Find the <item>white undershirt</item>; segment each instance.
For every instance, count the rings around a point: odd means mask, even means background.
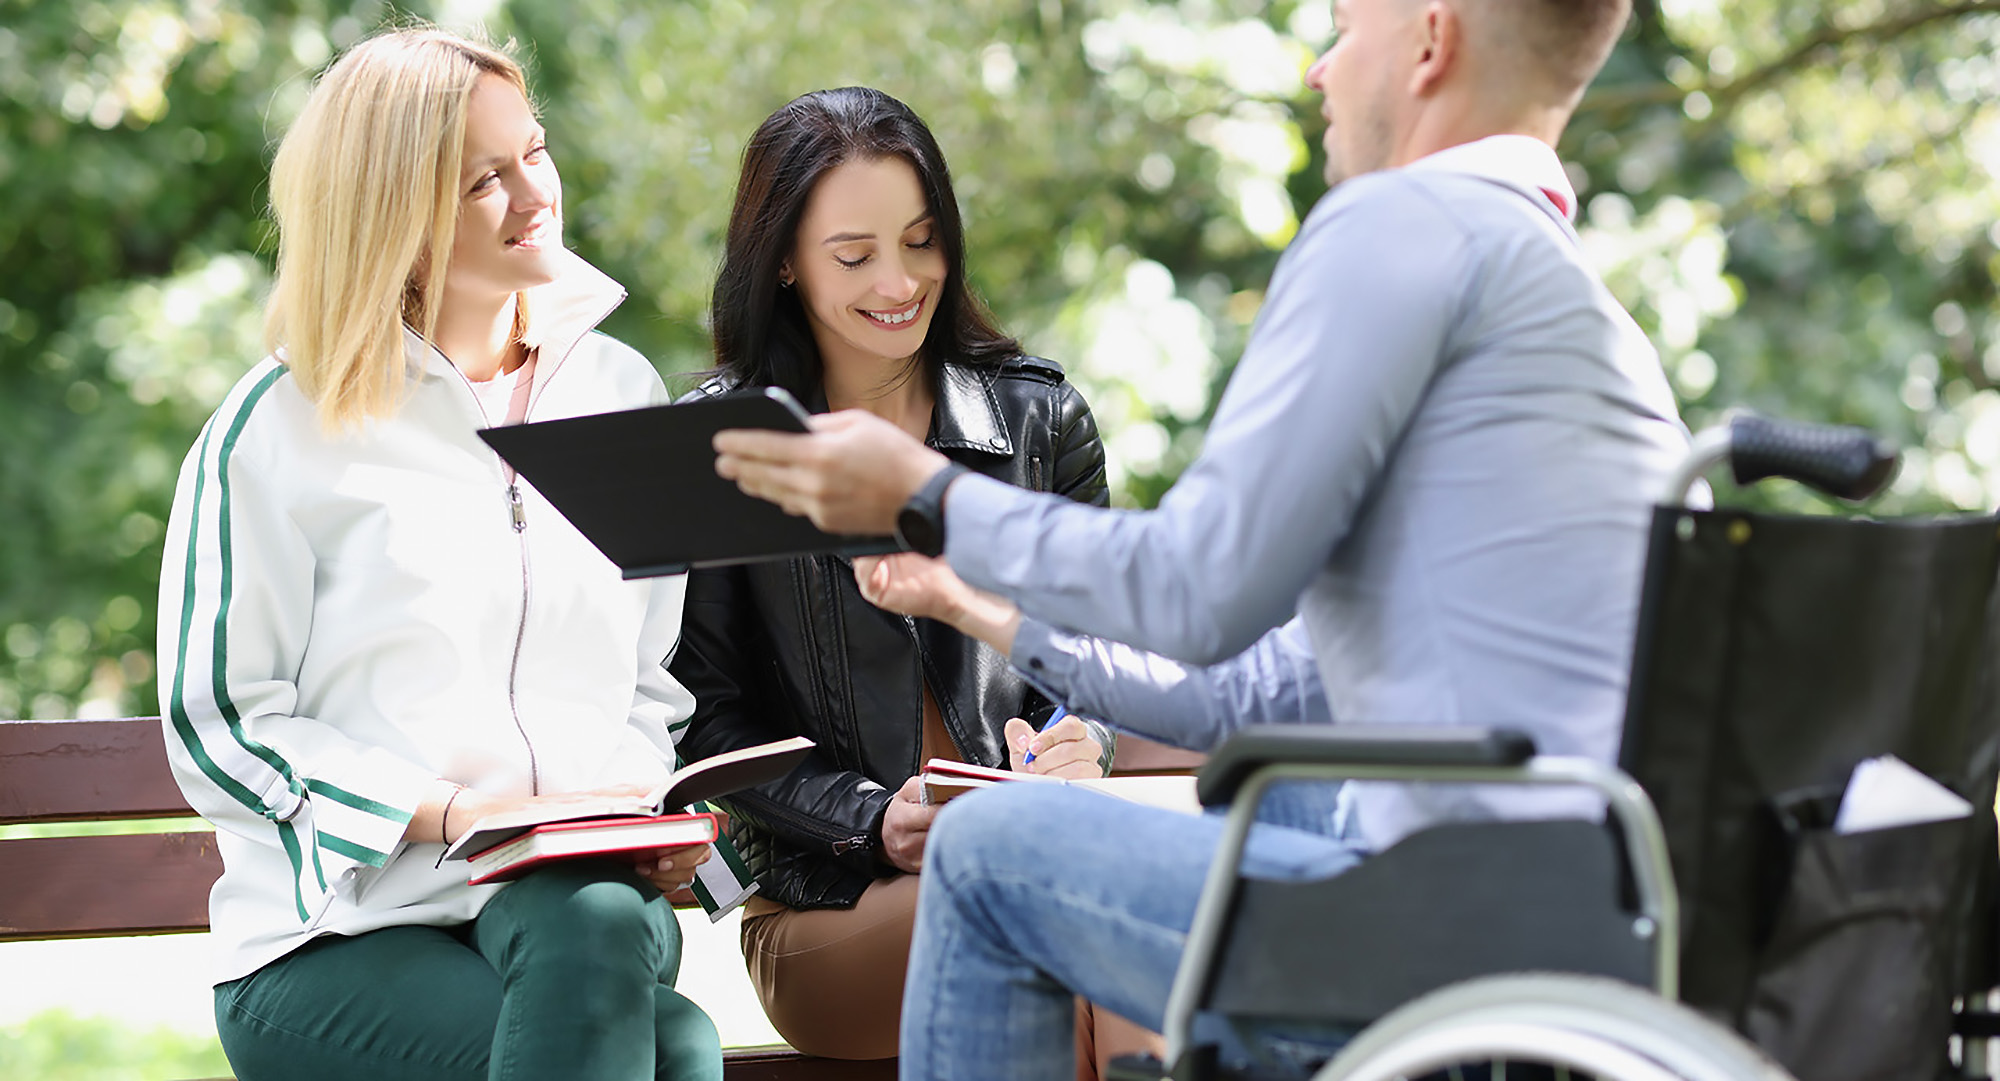
[[[514,391],[521,368],[517,367],[514,371],[498,373],[492,379],[482,382],[467,380],[489,427],[500,424],[507,416],[511,397]]]

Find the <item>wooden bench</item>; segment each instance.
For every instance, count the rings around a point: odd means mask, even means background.
[[[199,932],[208,930],[208,893],[222,868],[213,833],[203,831],[0,839],[0,942],[31,940]],[[193,815],[169,771],[158,718],[0,722],[0,824],[94,822],[185,817]],[[895,1062],[852,1062],[815,1058],[781,1047],[731,1049],[725,1053],[726,1081],[873,1081],[895,1077]]]
[[[0,839],[0,942],[31,940],[202,932],[208,930],[208,894],[222,867],[212,832],[170,832]],[[193,816],[168,768],[162,726],[156,717],[109,720],[0,721],[0,825],[123,821]],[[851,1062],[810,1057],[781,1046],[732,1049],[724,1054],[727,1081],[872,1081],[895,1077],[895,1062]],[[1116,772],[1180,772],[1199,764],[1202,757],[1127,735],[1120,740]]]

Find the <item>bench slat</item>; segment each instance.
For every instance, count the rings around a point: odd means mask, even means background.
[[[213,833],[158,833],[79,837],[14,839],[0,846],[0,941],[204,931],[208,929],[208,893],[222,866]]]
[[[184,816],[192,814],[167,765],[161,723],[153,719],[122,719],[118,720],[0,721],[0,824],[36,821],[77,821]]]

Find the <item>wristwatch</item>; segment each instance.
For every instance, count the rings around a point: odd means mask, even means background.
[[[966,467],[957,463],[948,463],[921,487],[897,513],[894,537],[904,549],[932,557],[941,556],[945,543],[945,525],[942,505],[946,489],[958,477],[968,472]]]

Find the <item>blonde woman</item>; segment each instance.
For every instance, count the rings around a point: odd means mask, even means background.
[[[162,710],[175,771],[191,803],[215,825],[226,869],[212,896],[218,1031],[238,1077],[258,1079],[720,1078],[718,1039],[710,1019],[673,989],[681,950],[677,923],[662,893],[688,884],[708,850],[672,849],[633,863],[573,861],[502,886],[468,886],[462,865],[440,865],[441,846],[490,811],[653,782],[666,773],[691,696],[660,667],[676,641],[683,594],[679,578],[630,583],[477,439],[479,427],[645,405],[665,399],[658,375],[639,355],[590,329],[624,297],[617,285],[563,248],[559,178],[518,66],[502,53],[436,30],[388,31],[351,48],[323,75],[275,158],[270,196],[282,239],[268,325],[273,353],[241,379],[207,425],[182,469],[167,544],[161,603]]]

